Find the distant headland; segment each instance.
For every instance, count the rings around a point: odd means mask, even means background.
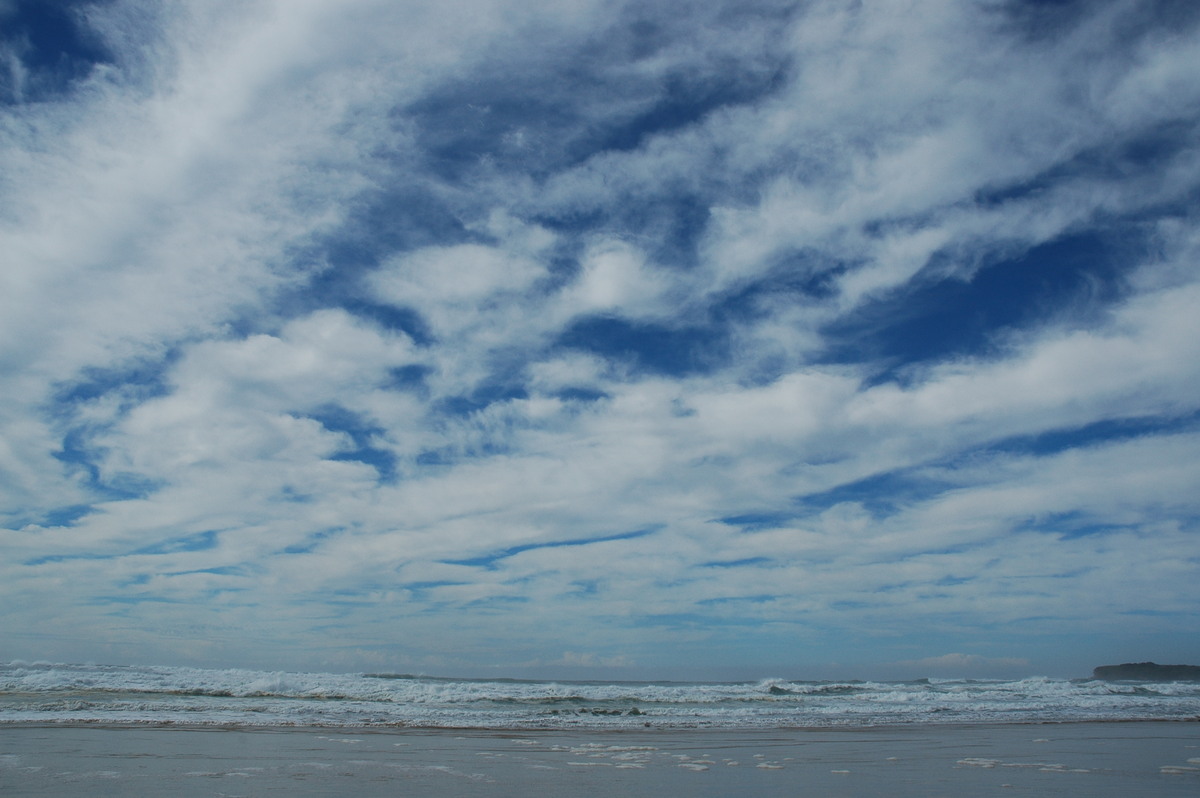
[[[1162,665],[1151,662],[1129,663],[1096,667],[1093,671],[1093,678],[1105,680],[1165,681],[1200,681],[1200,666],[1190,665]]]

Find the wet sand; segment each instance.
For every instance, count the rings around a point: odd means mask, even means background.
[[[235,729],[131,726],[0,726],[0,794],[16,796],[260,796],[269,794],[450,797],[556,795],[601,797],[662,796],[946,796],[983,795],[1194,796],[1200,793],[1200,722],[1152,722],[765,730],[507,731],[336,729]]]

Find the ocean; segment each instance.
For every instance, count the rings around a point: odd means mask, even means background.
[[[631,682],[465,679],[382,673],[347,674],[27,662],[0,664],[0,723],[75,723],[210,725],[228,727],[289,727],[293,726],[512,729],[720,728],[729,729],[860,727],[904,724],[1175,720],[1200,719],[1200,682],[1130,683],[1036,677],[1017,680],[813,681],[775,679],[741,682]]]

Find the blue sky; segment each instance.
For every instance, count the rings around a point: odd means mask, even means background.
[[[457,674],[707,678],[1083,675],[1099,663],[1200,661],[1200,146],[1200,6],[1184,2],[575,2],[322,0],[51,3],[0,1],[0,658]]]

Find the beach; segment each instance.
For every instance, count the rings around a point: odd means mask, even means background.
[[[868,796],[1054,795],[1123,796],[1133,795],[1194,796],[1200,789],[1200,722],[994,724],[752,730],[694,729],[498,731],[494,730],[341,728],[238,728],[94,724],[0,725],[0,794],[19,796],[253,796],[273,794],[384,796],[526,796],[530,795],[615,796]]]

